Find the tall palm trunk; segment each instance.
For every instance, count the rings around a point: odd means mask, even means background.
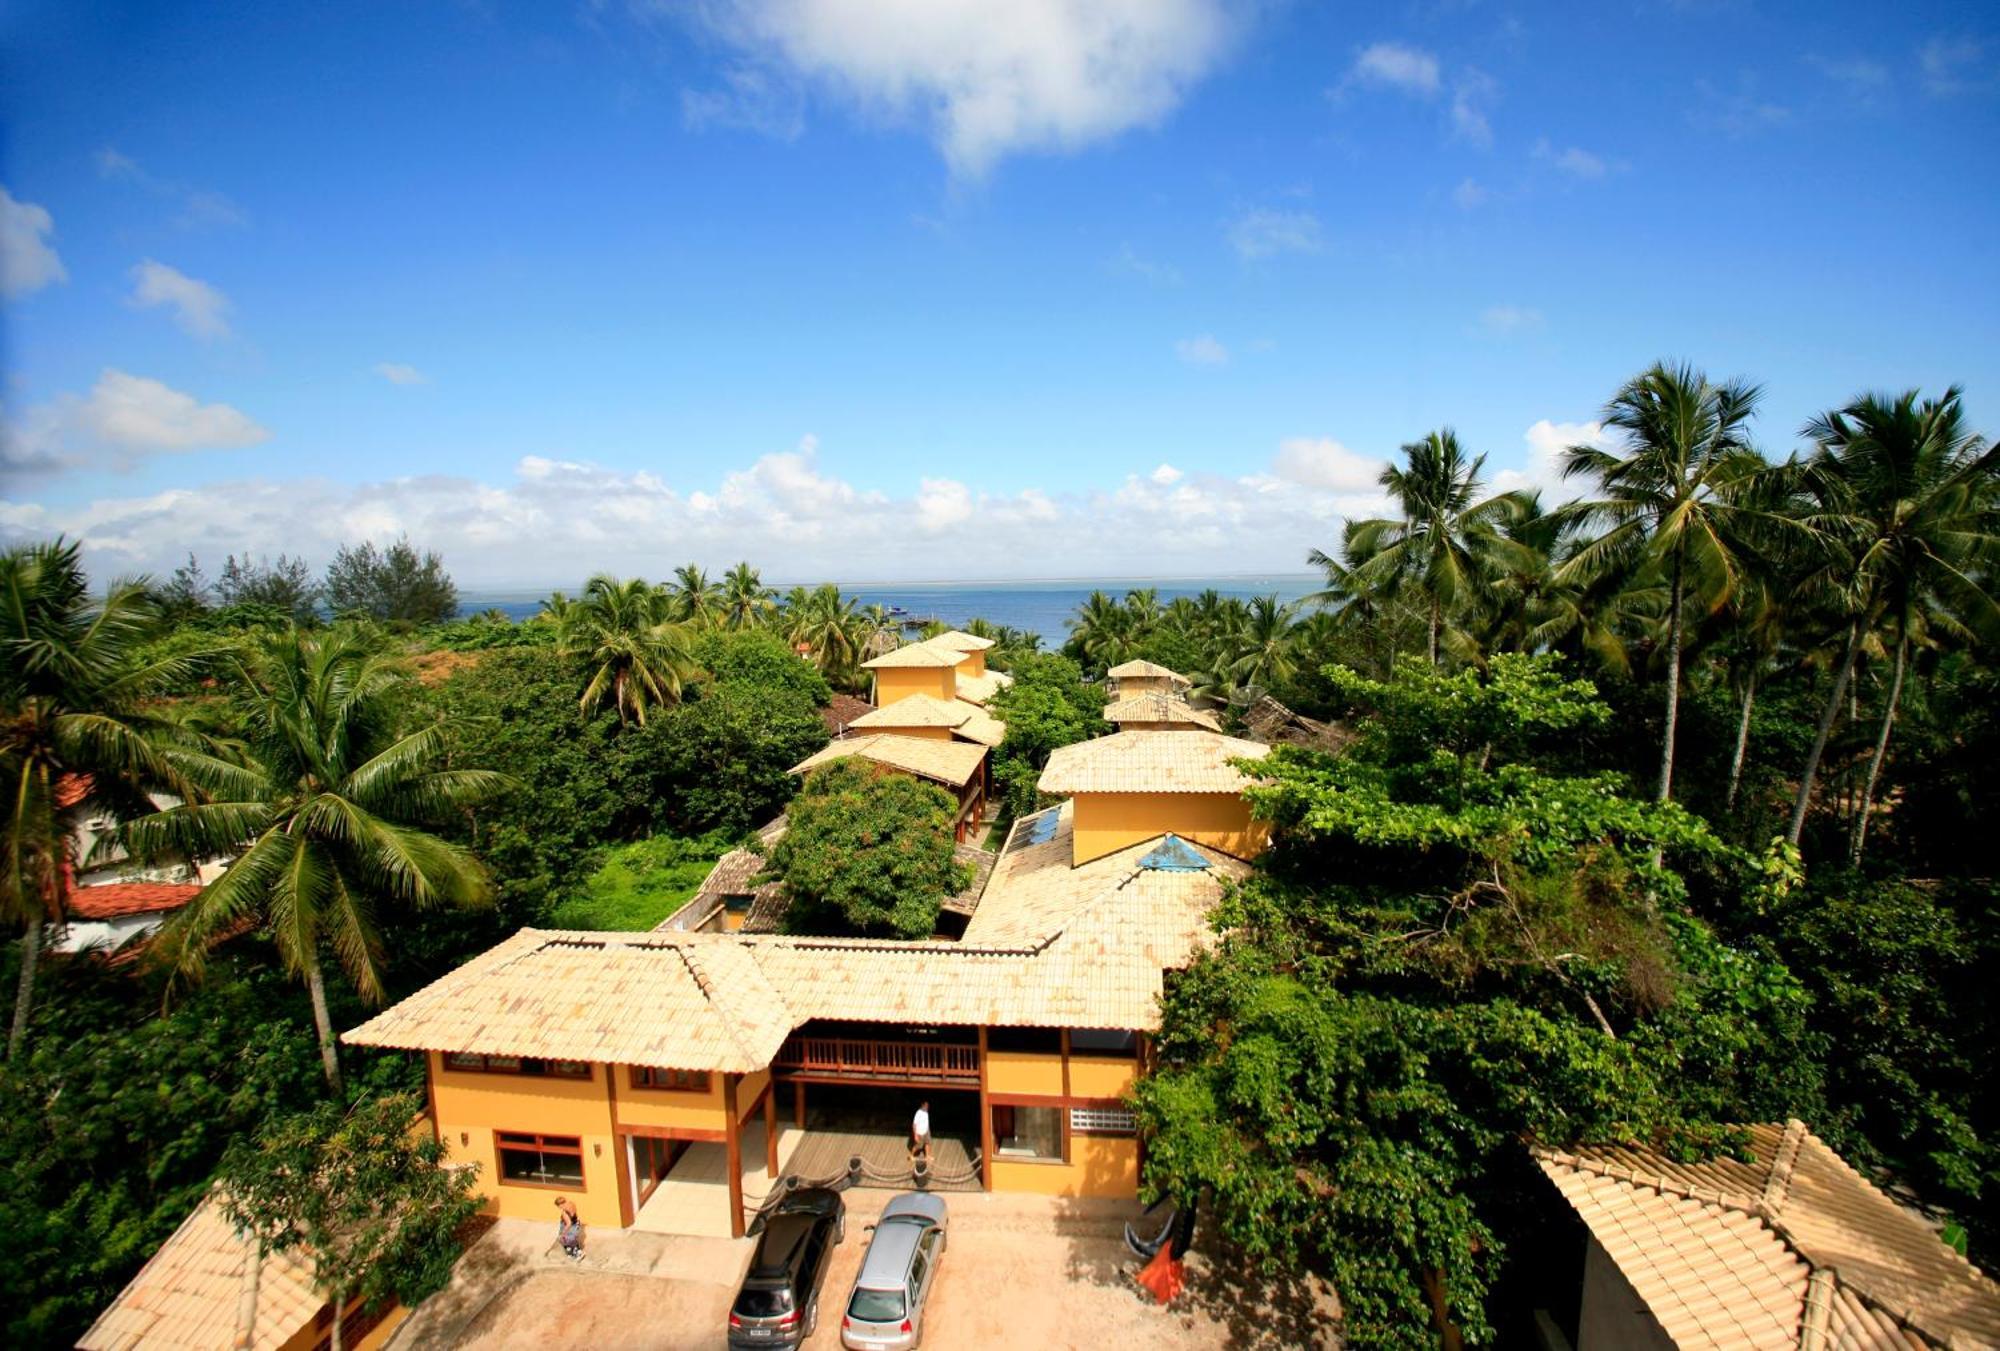
[[[32,1009],[33,995],[44,924],[43,918],[36,914],[25,927],[22,938],[21,965],[13,1020],[8,1042],[7,1057],[10,1061],[15,1057],[25,1037]]]
[[[336,1047],[327,1006],[322,971],[317,951],[309,949],[304,955],[305,970],[320,1047],[324,1071],[330,1091],[336,1098],[342,1091],[342,1083]]]
[[[1850,864],[1858,866],[1862,857],[1872,802],[1897,712],[1907,664],[1908,639],[1906,633],[1899,638],[1896,650],[1892,683],[1852,830],[1849,851]]]
[[[1741,713],[1725,798],[1725,811],[1732,811],[1738,794],[1746,753],[1757,680],[1757,664],[1753,658],[1743,692]]]
[[[1677,550],[1675,554],[1670,593],[1670,622],[1667,693],[1661,765],[1656,797],[1656,801],[1665,802],[1671,799],[1673,765],[1676,734],[1683,634],[1683,578],[1681,553]]]
[[[1441,620],[1441,604],[1434,596],[1430,606],[1427,648],[1429,663],[1434,669],[1438,663]]]
[[[1794,847],[1799,843],[1818,768],[1854,668],[1863,634],[1863,619],[1858,616],[1852,625],[1841,663],[1818,724],[1815,738],[1803,768],[1792,815],[1785,838]]]

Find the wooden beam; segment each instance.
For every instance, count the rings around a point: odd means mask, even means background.
[[[795,1080],[793,1084],[794,1094],[793,1113],[795,1129],[804,1130],[806,1123],[806,1113],[805,1104],[806,1094],[804,1081]]]
[[[732,1238],[742,1238],[746,1234],[743,1207],[740,1125],[736,1105],[739,1076],[732,1073],[725,1076],[726,1138],[726,1174]]]
[[[1070,1030],[1063,1027],[1060,1031],[1061,1071],[1062,1094],[1066,1099],[1070,1093]]]
[[[765,1126],[767,1177],[777,1179],[779,1168],[779,1137],[775,1093],[772,1086],[768,1084],[764,1095],[764,1120]]]
[[[993,1161],[995,1149],[991,1106],[989,1100],[987,1076],[988,1070],[988,1035],[986,1027],[982,1025],[978,1031],[979,1065],[979,1103],[980,1125],[981,1177],[982,1188],[990,1193],[993,1187]]]
[[[615,1174],[622,1228],[630,1229],[637,1217],[630,1171],[630,1148],[627,1137],[617,1130],[618,1107],[616,1085],[616,1066],[607,1064],[603,1066],[606,1080],[613,1130],[612,1138],[615,1157]]]

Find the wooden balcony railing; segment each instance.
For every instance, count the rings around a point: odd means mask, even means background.
[[[774,1063],[775,1070],[805,1074],[852,1076],[858,1078],[913,1080],[979,1080],[978,1047],[970,1045],[825,1037],[793,1036],[783,1045]]]

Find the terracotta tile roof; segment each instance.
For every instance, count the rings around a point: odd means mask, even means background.
[[[54,804],[59,810],[75,806],[87,797],[93,785],[93,777],[87,774],[64,773],[57,778],[53,793]]]
[[[976,776],[987,752],[984,746],[969,742],[902,736],[890,732],[838,739],[790,769],[789,773],[802,774],[829,762],[851,756],[859,756],[882,765],[960,789]]]
[[[1002,689],[1013,684],[1012,677],[1004,672],[990,671],[975,675],[962,672],[957,673],[955,691],[959,699],[983,705]]]
[[[855,719],[849,726],[863,730],[887,730],[903,728],[934,727],[956,728],[971,718],[977,709],[962,700],[945,700],[929,694],[915,694],[898,699],[887,705],[871,709],[865,716]]]
[[[180,909],[204,889],[196,883],[117,882],[72,888],[67,897],[67,913],[72,919],[102,920]]]
[[[1168,950],[1184,935],[1189,942],[1205,932],[1205,922],[1227,883],[1249,874],[1249,864],[1201,846],[1187,846],[1208,866],[1206,871],[1156,872],[1140,866],[1159,842],[1158,837],[1077,866],[1072,866],[1073,804],[1065,803],[1016,821],[962,941],[989,945],[1034,942],[1060,931],[1109,891],[1138,887],[1152,909],[1148,924],[1164,926]]]
[[[211,1196],[204,1199],[131,1280],[76,1344],[85,1351],[127,1351],[142,1347],[173,1347],[224,1350],[237,1345],[244,1278],[254,1253]],[[307,1262],[293,1254],[267,1254],[258,1275],[254,1322],[245,1345],[260,1350],[280,1347],[312,1322],[325,1301],[315,1289]]]
[[[861,718],[874,710],[874,706],[864,699],[844,693],[835,693],[828,706],[821,710],[822,718],[831,734],[838,735]]]
[[[991,747],[1000,745],[1005,737],[1007,724],[975,706],[968,705],[972,710],[972,716],[964,723],[954,728],[954,736]]]
[[[1161,665],[1146,660],[1133,660],[1108,669],[1106,675],[1113,680],[1128,679],[1166,679],[1182,686],[1189,686],[1193,683],[1188,678]]]
[[[941,909],[965,916],[971,916],[976,910],[998,857],[993,851],[982,849],[968,843],[960,843],[955,846],[954,855],[957,861],[970,865],[973,871],[972,879],[964,889],[955,895],[947,898],[941,903]]]
[[[1220,733],[1222,725],[1212,714],[1193,708],[1185,699],[1156,690],[1147,690],[1122,697],[1107,706],[1102,715],[1106,721],[1116,724],[1127,722],[1157,722],[1185,724]]]
[[[1060,747],[1052,753],[1037,785],[1041,792],[1062,795],[1081,793],[1238,793],[1250,781],[1228,761],[1238,758],[1260,759],[1269,753],[1269,746],[1207,731],[1128,731]]]
[[[1751,1159],[1681,1164],[1649,1149],[1609,1146],[1534,1151],[1538,1164],[1573,1206],[1670,1337],[1684,1347],[1896,1348],[2000,1346],[2000,1286],[1942,1243],[1931,1228],[1867,1181],[1798,1121],[1749,1126]]]
[[[981,637],[959,630],[953,629],[929,638],[924,642],[950,650],[963,653],[986,651],[995,645],[995,640]]]
[[[913,667],[926,668],[955,667],[963,657],[961,653],[923,643],[911,643],[862,663],[863,669],[879,669]]]

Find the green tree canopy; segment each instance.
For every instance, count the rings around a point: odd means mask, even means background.
[[[1084,682],[1079,664],[1065,655],[1032,653],[1019,656],[1011,673],[1014,683],[1001,689],[990,702],[991,712],[1006,724],[1006,736],[991,757],[992,773],[1005,814],[1009,818],[1033,812],[1040,802],[1035,784],[1054,749],[1111,731],[1101,715],[1106,704],[1102,687]]]
[[[326,605],[337,616],[362,616],[382,622],[417,624],[441,623],[454,617],[458,608],[458,592],[438,553],[429,550],[420,554],[407,538],[402,538],[382,550],[370,542],[340,548],[327,569],[323,589]]]
[[[971,869],[955,860],[954,824],[956,803],[944,790],[903,774],[883,772],[852,756],[813,770],[789,808],[787,832],[770,851],[768,874],[784,882],[791,900],[786,927],[798,932],[926,938],[934,934],[941,901],[969,883]]]

